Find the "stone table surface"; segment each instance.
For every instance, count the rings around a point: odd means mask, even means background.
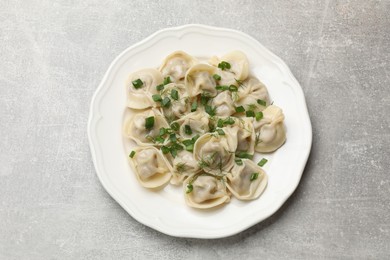
[[[390,1],[318,1],[313,0],[297,1],[189,1],[35,1],[14,1],[0,0],[0,201],[0,259],[121,259],[125,258],[178,259],[390,259],[390,254],[390,42]],[[214,240],[183,239],[167,236],[142,225],[129,216],[105,191],[96,176],[90,153],[86,130],[91,98],[109,65],[116,56],[126,48],[160,29],[189,23],[198,23],[240,30],[252,36],[285,61],[301,84],[306,97],[313,128],[313,142],[311,154],[298,189],[281,209],[270,218],[235,236]]]

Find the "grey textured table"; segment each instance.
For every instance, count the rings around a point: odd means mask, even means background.
[[[278,259],[283,258],[304,259],[323,258],[390,259],[390,77],[390,1],[257,1],[167,1],[2,1],[0,3],[0,148],[0,259],[97,259],[120,258],[191,259],[195,258],[232,259]],[[98,181],[91,159],[86,130],[91,98],[110,63],[123,50],[159,29],[188,23],[200,23],[237,29],[249,34],[286,61],[302,86],[305,93],[313,127],[313,141],[312,152],[298,189],[282,208],[269,219],[235,236],[212,241],[169,237],[140,224],[131,217],[107,194]]]

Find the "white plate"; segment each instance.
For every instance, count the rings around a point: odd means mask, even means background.
[[[251,37],[238,31],[201,25],[188,25],[179,27],[165,29],[157,32],[140,42],[128,48],[113,61],[92,99],[88,128],[88,134],[92,156],[98,177],[106,190],[133,218],[152,228],[169,235],[181,237],[204,238],[217,238],[229,236],[244,230],[267,218],[279,209],[296,188],[299,182],[310,151],[312,138],[311,126],[302,89],[284,62]],[[205,57],[220,55],[236,49],[245,52],[249,59],[251,72],[267,85],[272,101],[284,110],[287,133],[287,141],[277,152],[263,156],[270,159],[264,168],[269,176],[269,182],[266,190],[259,199],[249,202],[241,202],[233,198],[230,203],[216,210],[201,211],[187,207],[180,189],[170,185],[160,192],[152,192],[143,188],[137,181],[127,161],[129,150],[124,147],[122,136],[122,122],[124,115],[126,101],[125,80],[130,73],[141,68],[157,67],[167,54],[177,50],[182,50],[194,56]]]

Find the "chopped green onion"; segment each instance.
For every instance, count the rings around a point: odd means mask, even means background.
[[[135,89],[138,89],[142,87],[143,86],[143,82],[139,79],[132,81],[132,85],[133,85]]]
[[[206,105],[205,108],[205,112],[211,116],[215,116],[216,112],[216,107],[213,107],[209,105]]]
[[[200,136],[199,134],[198,134],[194,136],[191,140],[195,143],[196,141]]]
[[[269,161],[267,159],[263,158],[259,161],[258,166],[262,167]]]
[[[219,90],[224,91],[229,90],[229,86],[223,85],[216,85],[216,89]]]
[[[194,143],[192,139],[185,139],[187,140],[183,140],[182,143],[186,146],[190,145]]]
[[[237,86],[233,85],[230,85],[229,87],[229,91],[233,92],[237,92],[238,90]]]
[[[200,98],[201,103],[202,105],[206,105],[210,99],[211,98],[205,95],[203,93]]]
[[[233,118],[230,117],[228,118],[224,121],[224,124],[231,125],[233,125],[235,122]]]
[[[258,121],[263,118],[263,113],[261,112],[256,112],[255,115],[256,121]]]
[[[197,109],[198,105],[197,101],[194,101],[191,106],[191,112],[195,112]]]
[[[208,126],[209,128],[209,132],[211,133],[215,131],[215,126],[212,120],[209,120]]]
[[[234,155],[237,155],[235,156],[239,158],[252,159],[253,157],[253,155],[245,152],[239,152]]]
[[[193,185],[191,184],[187,184],[186,187],[186,192],[187,194],[192,192],[193,190]]]
[[[245,112],[245,108],[242,106],[238,106],[240,107],[236,107],[235,110],[237,113]]]
[[[152,116],[145,119],[145,127],[146,129],[150,129],[153,128],[154,124],[155,121],[154,116]]]
[[[133,158],[136,153],[135,151],[132,151],[129,155],[130,158]]]
[[[159,84],[161,85],[157,85],[156,88],[157,91],[160,91],[164,89],[164,84]]]
[[[180,125],[178,124],[180,123],[175,122],[171,124],[170,127],[171,129],[175,131],[179,130]]]
[[[251,178],[250,176],[250,181],[253,181],[257,179],[259,174],[260,173],[255,172],[257,173],[252,173]]]
[[[223,69],[221,70],[230,69],[231,67],[230,63],[226,62],[227,61],[222,61],[222,62],[218,64],[218,68]]]
[[[170,106],[171,102],[172,101],[168,98],[170,97],[166,97],[162,100],[161,104],[163,107],[167,107],[168,108]]]
[[[163,154],[166,154],[170,152],[170,149],[166,146],[161,146],[161,150]]]
[[[266,101],[259,99],[258,98],[257,102],[259,105],[266,106]]]
[[[164,143],[165,139],[163,137],[159,136],[155,137],[155,142],[162,143]]]
[[[219,127],[223,127],[224,125],[224,120],[223,119],[219,119],[217,123],[218,128]]]
[[[192,152],[193,152],[194,146],[194,144],[189,144],[191,145],[187,145],[185,148],[187,151]]]
[[[244,164],[243,163],[241,159],[237,158],[235,160],[236,164],[240,166]]]
[[[219,135],[225,135],[225,133],[222,129],[218,129],[216,130]]]
[[[176,134],[173,133],[172,135],[171,133],[169,137],[171,142],[176,142],[177,140]]]
[[[171,83],[171,80],[169,76],[165,78],[164,77],[163,85],[167,85],[167,84]]]
[[[167,129],[163,127],[161,129],[160,127],[159,134],[161,136],[162,136],[166,134],[167,133]]]
[[[190,135],[192,134],[192,130],[190,126],[191,125],[185,125],[185,134]]]
[[[175,142],[171,144],[171,151],[172,149],[177,150],[183,150],[183,146],[178,143]]]
[[[255,117],[255,115],[254,111],[248,110],[250,111],[246,111],[246,117]]]
[[[170,149],[170,152],[173,157],[176,157],[177,155],[177,150],[175,149]]]
[[[213,77],[215,80],[221,80],[221,76],[217,74],[214,74]]]
[[[172,99],[177,100],[179,99],[178,91],[174,89],[171,91],[171,95]]]
[[[152,95],[153,100],[156,102],[162,101],[162,99],[161,95],[157,94],[153,94],[155,95]]]

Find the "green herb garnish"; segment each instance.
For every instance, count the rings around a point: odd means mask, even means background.
[[[170,149],[170,151],[171,155],[175,158],[177,155],[177,150],[175,149]]]
[[[218,81],[219,80],[221,80],[221,76],[217,74],[215,74],[214,73],[213,78]]]
[[[163,154],[166,154],[170,152],[170,149],[166,146],[161,146],[161,150]]]
[[[269,161],[267,159],[263,158],[258,162],[258,166],[262,167]]]
[[[224,91],[229,90],[229,86],[223,85],[216,85],[216,89],[219,90]]]
[[[266,101],[259,99],[258,98],[257,102],[259,105],[266,106]]]
[[[155,102],[159,102],[163,100],[162,99],[161,95],[157,94],[153,94],[155,95],[152,95],[152,97]]]
[[[217,124],[218,128],[219,126],[220,128],[224,126],[224,120],[222,119],[218,119]]]
[[[165,139],[162,137],[161,136],[157,136],[156,138],[155,136],[155,140],[154,138],[155,142],[160,143],[164,143]]]
[[[133,158],[136,153],[135,151],[131,151],[131,153],[129,155],[130,158]]]
[[[239,152],[235,154],[237,156],[235,157],[247,159],[252,159],[253,157],[253,155],[246,152]]]
[[[261,112],[256,112],[255,115],[256,121],[258,121],[263,118],[263,113]]]
[[[195,143],[196,141],[200,136],[198,133],[196,136],[195,134],[194,138],[193,136],[191,140]]]
[[[222,129],[218,129],[216,130],[219,135],[225,135],[225,133]]]
[[[250,177],[250,181],[253,181],[257,179],[259,174],[260,173],[255,172],[257,173],[252,173],[252,175]]]
[[[200,100],[202,105],[205,105],[209,102],[210,98],[210,97],[204,94],[201,94]]]
[[[181,162],[175,165],[175,166],[178,173],[182,173],[186,170],[187,166],[186,168],[186,163]]]
[[[205,112],[211,116],[215,116],[216,112],[216,107],[213,107],[209,105],[206,105],[205,108]]]
[[[239,113],[245,112],[245,108],[242,106],[238,106],[240,107],[236,107],[235,110],[238,114]]]
[[[171,95],[172,99],[177,100],[179,99],[178,91],[174,89],[171,91]]]
[[[246,111],[246,117],[255,117],[255,115],[254,111],[250,110],[248,111]]]
[[[187,151],[192,152],[193,152],[194,146],[194,144],[189,144],[191,145],[187,145],[185,148]]]
[[[240,166],[244,164],[243,163],[242,159],[236,158],[235,160],[236,164]]]
[[[197,101],[194,101],[191,106],[191,112],[195,112],[197,109],[198,105]]]
[[[218,64],[218,68],[220,68],[222,70],[230,69],[231,67],[230,63],[226,62],[227,61],[222,61],[222,62]]]
[[[170,106],[171,102],[172,101],[168,98],[170,97],[166,97],[162,100],[161,104],[162,106],[168,108]]]
[[[135,89],[138,89],[142,87],[143,86],[143,82],[139,79],[135,79],[137,80],[132,81],[132,85],[133,85]]]
[[[169,76],[165,78],[164,79],[163,84],[166,85],[172,82],[171,81],[171,80]]]
[[[185,127],[185,134],[190,135],[192,134],[192,130],[190,126],[191,125],[187,125],[183,126]]]
[[[179,123],[175,122],[171,124],[170,127],[173,131],[178,131],[180,127]]]
[[[159,129],[159,135],[161,136],[165,135],[168,131],[166,128],[163,127]]]
[[[171,134],[170,134],[169,138],[171,142],[176,142],[177,141],[177,137],[175,133]]]
[[[156,88],[157,91],[162,91],[164,88],[164,84],[159,84],[161,85],[157,85]]]
[[[153,128],[154,124],[155,121],[154,116],[152,116],[145,119],[145,127],[146,129],[150,129]]]
[[[192,192],[193,190],[193,185],[191,184],[187,184],[186,187],[186,193],[188,194]]]
[[[233,85],[230,85],[229,87],[229,91],[233,92],[237,92],[238,90],[237,86]]]
[[[229,125],[233,125],[235,122],[233,118],[229,117],[226,119],[225,118],[224,124]]]

